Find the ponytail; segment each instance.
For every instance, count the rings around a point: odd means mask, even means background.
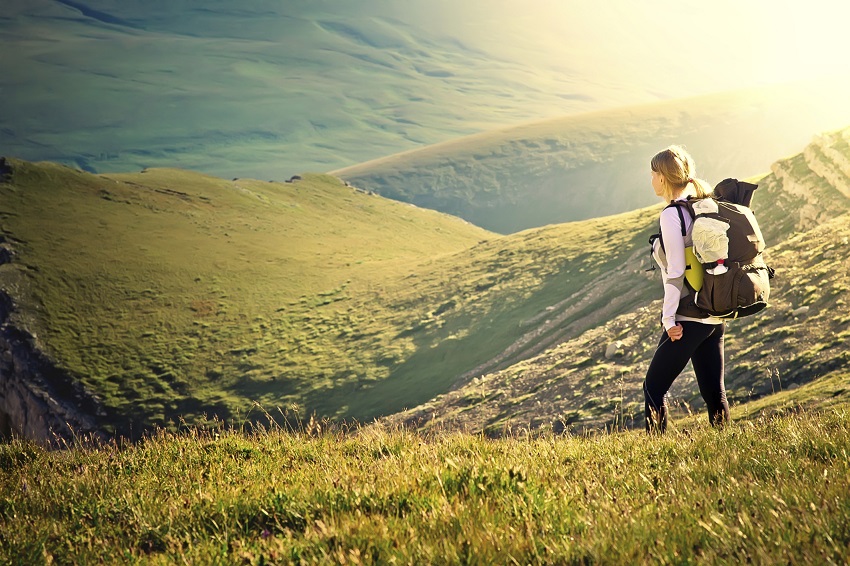
[[[695,197],[700,199],[712,196],[713,190],[709,184],[704,180],[697,178],[689,178],[688,182],[694,185]]]

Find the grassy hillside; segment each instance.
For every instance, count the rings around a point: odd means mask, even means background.
[[[433,400],[389,419],[427,429],[436,428],[457,428],[499,436],[513,429],[569,430],[643,427],[643,400],[642,383],[659,334],[660,299],[648,305],[605,321],[600,325],[537,356],[515,364],[503,370],[478,377]],[[850,311],[846,299],[850,261],[841,250],[850,241],[849,216],[844,215],[814,230],[799,235],[772,249],[767,261],[779,272],[772,286],[771,308],[756,316],[727,323],[726,348],[726,383],[729,402],[734,406],[769,394],[799,387],[837,371],[846,371],[850,363],[846,345],[850,335]],[[690,366],[671,388],[671,402],[679,416],[697,414],[703,419],[703,404]],[[846,381],[832,392],[838,397],[847,397]],[[612,356],[605,355],[611,346]]]
[[[599,360],[608,342],[627,337],[635,324],[642,328],[632,336],[635,358],[647,355],[650,345],[636,346],[638,340],[654,342],[658,305],[639,309],[661,294],[656,274],[647,274],[647,236],[657,230],[658,206],[608,217],[529,230],[487,242],[427,267],[434,280],[418,282],[409,289],[443,312],[425,329],[429,349],[420,348],[408,360],[393,368],[390,378],[367,390],[368,411],[354,410],[353,415],[376,415],[380,408],[400,407],[416,398],[419,387],[430,393],[466,386],[413,411],[415,421],[432,416],[436,409],[439,418],[453,419],[456,412],[464,414],[457,422],[476,430],[498,430],[515,416],[520,405],[527,420],[544,413],[533,425],[554,422],[556,415],[577,410],[574,399],[555,399],[557,392],[535,390],[543,381],[516,383],[516,391],[500,393],[493,383],[470,384],[471,379],[504,369],[507,376],[522,370],[512,366],[564,341],[554,359],[596,374],[589,384],[596,383],[601,375],[609,376],[607,360]],[[752,180],[760,184],[753,203],[771,249],[794,235],[805,243],[810,230],[850,210],[850,199],[841,192],[850,182],[848,129],[819,137],[805,152],[776,163],[772,174]],[[842,257],[836,247],[824,266],[813,268],[809,254],[787,260],[790,271],[810,265],[806,282]],[[609,407],[597,400],[585,408],[584,419],[590,418],[598,424],[610,416]],[[553,360],[542,376],[568,389],[576,387],[576,381],[561,382],[557,363]],[[779,278],[774,300],[795,302],[783,289],[799,288],[798,282]],[[821,227],[815,248],[832,245],[831,232]],[[608,331],[608,325],[627,312],[621,327],[622,337]],[[385,300],[397,310],[411,303],[394,300],[392,291]],[[496,285],[480,293],[481,281]],[[842,285],[840,266],[834,284]],[[350,408],[358,407],[357,398],[352,396]],[[839,303],[833,306],[841,312],[847,308]],[[786,268],[778,256],[780,273]],[[841,230],[841,220],[835,220],[836,229]],[[639,370],[631,378],[639,380]]]
[[[649,161],[656,152],[672,143],[684,144],[697,160],[699,175],[715,184],[726,177],[744,178],[765,171],[776,159],[799,151],[814,132],[848,125],[850,117],[843,102],[850,93],[850,83],[829,81],[819,84],[799,84],[699,97],[563,117],[475,135],[337,170],[333,174],[388,197],[447,212],[497,232],[506,233],[536,226],[602,216],[646,206],[656,201],[649,187]],[[813,114],[797,112],[800,107],[821,109]]]
[[[29,329],[53,357],[101,397],[116,425],[119,412],[148,423],[219,406],[226,416],[252,399],[300,400],[299,416],[311,401],[350,414],[401,404],[406,397],[457,384],[457,388],[402,418],[431,421],[421,435],[379,422],[367,427],[337,427],[319,418],[292,429],[216,421],[152,433],[137,444],[78,441],[57,452],[19,438],[0,444],[0,561],[14,563],[172,562],[225,563],[740,563],[842,564],[849,541],[850,377],[847,352],[850,219],[850,130],[821,135],[802,153],[776,163],[753,200],[771,246],[767,261],[777,269],[772,307],[759,316],[731,323],[727,345],[733,424],[720,431],[706,426],[690,376],[677,380],[671,429],[663,438],[632,431],[593,435],[558,435],[561,429],[640,427],[635,391],[656,331],[658,282],[641,271],[645,237],[655,224],[658,207],[499,237],[450,217],[363,193],[323,175],[292,183],[232,182],[169,169],[130,175],[94,176],[52,164],[0,163],[0,283],[17,307],[5,323]],[[320,376],[355,365],[376,368],[371,375],[334,380]],[[306,377],[267,378],[266,367],[287,371],[287,355]],[[398,346],[393,362],[375,364],[371,352],[385,353]],[[603,352],[618,339],[620,351],[607,359]],[[475,358],[479,371],[456,377]],[[460,426],[483,434],[446,430]]]
[[[321,383],[324,376],[302,361],[306,358],[340,358],[350,372],[370,372],[384,353],[367,350],[346,354],[345,333],[366,332],[358,320],[368,320],[368,311],[349,312],[344,305],[350,296],[364,296],[385,279],[409,273],[410,264],[468,247],[490,234],[458,219],[359,192],[330,177],[315,176],[291,183],[268,183],[248,180],[228,181],[177,170],[149,170],[139,174],[96,177],[60,166],[10,160],[11,174],[0,186],[0,220],[5,246],[13,250],[12,261],[0,267],[3,288],[16,302],[10,323],[30,331],[44,350],[100,397],[109,410],[111,422],[158,422],[185,414],[191,421],[204,412],[228,415],[248,409],[258,390],[273,390],[276,401]],[[322,330],[334,334],[322,342],[311,339]]]
[[[157,170],[126,176],[93,176],[58,166],[11,161],[13,173],[4,190],[3,232],[16,254],[3,268],[4,286],[18,302],[12,323],[30,329],[43,348],[101,398],[116,420],[120,414],[143,423],[160,423],[180,417],[194,419],[204,412],[230,417],[248,411],[254,401],[271,408],[296,403],[305,411],[366,419],[420,403],[447,389],[461,374],[508,352],[495,366],[528,355],[525,350],[592,326],[609,299],[583,294],[584,285],[609,278],[608,268],[622,265],[649,233],[644,212],[626,215],[611,228],[602,221],[589,221],[499,238],[460,220],[363,193],[321,176],[290,184],[219,180],[184,172]],[[560,326],[541,327],[548,308],[557,304]],[[587,250],[587,232],[600,233],[593,250]],[[627,309],[627,303],[614,301],[605,312]],[[525,349],[509,350],[527,334]]]
[[[850,311],[845,294],[850,286],[850,259],[844,250],[850,240],[850,195],[847,188],[850,184],[850,129],[821,136],[801,154],[776,163],[773,173],[762,179],[752,202],[770,247],[765,256],[778,273],[771,286],[771,308],[755,316],[727,323],[726,350],[726,383],[730,404],[739,404],[775,392],[799,387],[850,365],[846,346],[850,333]],[[642,382],[659,334],[660,299],[618,316],[608,318],[588,331],[563,342],[536,357],[457,385],[453,390],[421,406],[394,416],[392,420],[426,428],[454,427],[500,435],[511,429],[643,427]],[[671,395],[681,414],[701,413],[703,405],[693,374],[689,371],[675,382]],[[629,273],[633,281],[647,275],[633,268]],[[847,390],[838,387],[835,396],[846,396]],[[661,296],[657,280],[655,296]]]
[[[213,413],[227,419],[244,419],[255,402],[271,411],[296,406],[301,413],[366,420],[420,405],[479,376],[504,370],[562,343],[582,345],[582,356],[569,356],[568,364],[591,364],[591,341],[612,321],[630,313],[659,295],[657,280],[641,275],[646,265],[646,241],[658,222],[656,207],[593,220],[549,226],[500,237],[453,218],[358,191],[326,176],[291,183],[226,181],[178,171],[154,170],[132,175],[95,176],[52,165],[11,161],[11,175],[3,185],[2,232],[14,254],[0,270],[4,289],[17,304],[10,323],[37,335],[36,343],[103,401],[113,426],[165,424],[181,417],[193,421]],[[822,137],[805,152],[780,163],[761,183],[755,204],[771,246],[808,229],[848,210],[841,191],[847,132]],[[610,413],[601,401],[583,416],[595,422]],[[790,281],[779,279],[777,301],[790,300],[781,289]],[[499,426],[514,413],[510,411],[487,425]],[[646,313],[640,323],[648,329],[655,315]],[[525,390],[523,400],[533,404],[539,399]]]
[[[762,410],[722,431],[694,425],[656,439],[635,432],[586,437],[520,436],[496,441],[457,432],[423,436],[379,429],[294,433],[278,430],[245,434],[238,431],[161,433],[135,446],[107,446],[50,452],[21,440],[0,446],[0,560],[11,563],[81,564],[107,562],[258,564],[340,563],[543,564],[599,563],[636,564],[735,563],[841,564],[850,540],[850,459],[850,422],[847,399],[829,409],[784,411],[779,417]]]

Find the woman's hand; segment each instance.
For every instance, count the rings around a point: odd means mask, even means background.
[[[670,327],[667,331],[668,336],[670,337],[671,341],[675,341],[681,339],[683,334],[683,328],[680,323],[676,323],[675,326]]]

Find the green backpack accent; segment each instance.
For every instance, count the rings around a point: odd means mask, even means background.
[[[685,264],[686,262],[685,280],[691,289],[698,292],[703,287],[705,271],[699,259],[695,254],[693,246],[685,247]]]

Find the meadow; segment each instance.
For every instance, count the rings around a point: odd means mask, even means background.
[[[180,170],[153,169],[131,174],[94,175],[53,164],[7,160],[0,219],[6,263],[0,267],[0,282],[14,306],[6,322],[27,332],[60,370],[84,386],[103,411],[102,429],[136,437],[150,427],[176,427],[180,419],[196,424],[217,417],[225,421],[266,418],[253,408],[298,406],[300,413],[362,422],[408,409],[419,416],[460,417],[459,423],[496,433],[520,419],[533,428],[561,421],[601,426],[615,410],[634,415],[632,394],[653,339],[652,300],[657,297],[657,282],[646,271],[646,240],[656,228],[657,206],[591,220],[553,225],[501,237],[451,216],[386,199],[325,175],[279,183],[243,179],[225,180]],[[802,153],[777,162],[769,175],[755,179],[761,186],[753,201],[770,248],[767,261],[778,269],[776,305],[766,316],[743,322],[729,335],[730,390],[741,402],[774,390],[773,379],[800,385],[847,363],[841,348],[847,322],[845,257],[839,253],[845,236],[847,132],[823,134]],[[608,341],[626,342],[623,358],[604,359]],[[834,339],[825,342],[807,332],[813,323],[833,329]],[[681,395],[690,404],[696,393],[688,390]],[[810,311],[803,317],[791,313],[802,306]]]
[[[126,432],[128,420],[142,426],[203,418],[204,413],[230,418],[248,411],[254,401],[270,407],[298,403],[305,412],[317,411],[320,415],[366,419],[426,401],[448,387],[457,375],[495,357],[529,329],[519,322],[534,319],[565,292],[578,307],[569,320],[578,321],[597,306],[582,301],[581,288],[623,257],[623,241],[637,242],[644,229],[643,214],[631,214],[601,239],[593,255],[584,251],[584,233],[601,225],[599,221],[563,226],[550,233],[528,232],[509,241],[455,218],[364,193],[329,177],[311,176],[291,184],[242,180],[230,181],[170,170],[98,177],[59,166],[12,161],[14,181],[4,186],[4,230],[16,251],[2,275],[16,296],[15,324],[30,330],[53,359],[93,391]],[[599,263],[595,253],[612,255]],[[100,219],[79,224],[80,217]]]
[[[12,323],[31,332],[48,355],[98,395],[125,430],[129,421],[138,424],[215,414],[224,417],[251,405],[233,399],[266,400],[256,391],[263,388],[285,396],[302,384],[321,385],[322,374],[297,362],[328,356],[346,359],[345,354],[320,350],[328,341],[334,348],[346,348],[344,340],[311,341],[311,337],[328,330],[323,309],[333,313],[334,336],[347,333],[367,312],[337,312],[339,304],[407,268],[417,258],[462,250],[490,233],[454,218],[358,192],[335,179],[316,177],[293,183],[227,181],[186,172],[159,170],[112,178],[99,178],[61,166],[12,162],[14,184],[3,184],[2,230],[14,249],[14,260],[2,266],[3,286],[16,297]],[[356,374],[363,370],[356,360],[342,369]],[[422,231],[432,231],[438,236],[424,241]]]
[[[464,432],[438,431],[423,435],[376,425],[342,429],[314,421],[296,430],[238,427],[221,430],[187,427],[175,432],[157,431],[135,445],[89,445],[81,438],[65,450],[48,451],[30,442],[17,440],[0,445],[0,558],[9,563],[87,564],[91,563],[340,564],[640,564],[743,563],[844,564],[850,542],[850,417],[846,403],[830,406],[763,407],[744,416],[736,408],[731,426],[719,431],[691,419],[680,421],[663,437],[631,432],[582,436],[518,435],[495,440]]]

